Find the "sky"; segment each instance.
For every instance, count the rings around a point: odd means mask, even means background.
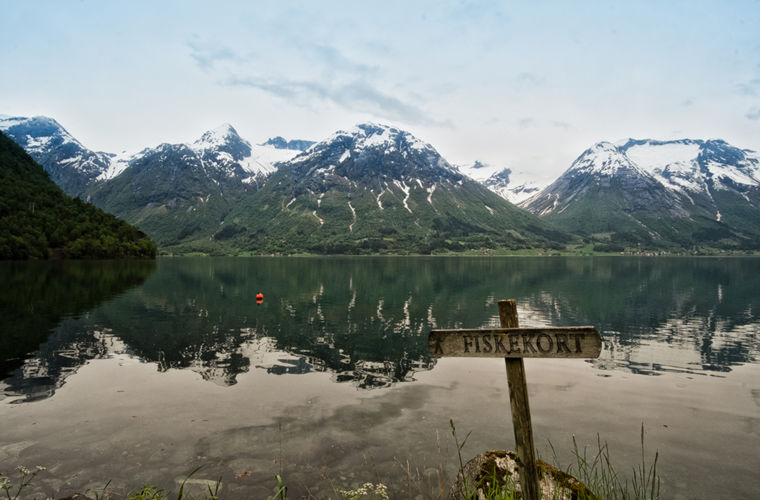
[[[692,139],[721,138],[738,147],[760,150],[760,1],[537,1],[533,2],[461,1],[391,1],[160,2],[20,1],[0,0],[0,115],[53,117],[89,149],[111,152],[135,151],[162,143],[192,142],[207,130],[229,122],[245,138],[257,144],[277,135],[290,139],[322,140],[337,131],[367,120],[401,127],[434,146],[452,164],[468,164],[476,160],[524,172],[538,180],[553,180],[593,143],[627,138]]]

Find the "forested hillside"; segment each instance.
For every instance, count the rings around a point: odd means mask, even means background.
[[[155,257],[157,247],[144,233],[114,216],[78,199],[69,197],[51,181],[47,173],[19,146],[0,132],[0,259],[93,258]]]

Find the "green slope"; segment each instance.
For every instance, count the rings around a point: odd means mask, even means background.
[[[525,205],[527,209],[553,225],[582,236],[597,244],[599,249],[620,250],[627,248],[647,250],[678,250],[697,246],[718,249],[748,250],[758,247],[757,210],[734,193],[714,190],[714,196],[682,195],[668,190],[652,178],[626,171],[618,172],[615,176],[577,174],[569,171]],[[717,220],[715,202],[718,198],[727,209],[725,218]]]
[[[0,132],[0,259],[42,259],[51,257],[86,258],[155,257],[156,246],[145,234],[112,215],[78,199],[71,198],[51,181],[47,173],[19,146]]]
[[[198,238],[207,239],[213,233],[237,200],[249,189],[256,188],[244,184],[238,179],[208,172],[193,153],[184,145],[162,145],[154,152],[136,161],[120,175],[104,183],[92,186],[89,193],[91,201],[96,205],[138,226],[155,240],[162,248]]]
[[[378,201],[377,190],[370,189],[371,181],[359,182],[336,176],[317,183],[301,174],[293,165],[283,165],[258,192],[241,200],[210,239],[199,239],[183,249],[200,251],[220,245],[229,253],[315,253],[320,254],[423,253],[487,249],[562,248],[573,239],[570,235],[553,229],[538,218],[516,207],[473,181],[463,179],[461,184],[453,183],[443,184],[432,192],[415,184],[408,186],[408,195],[399,185],[389,184]]]

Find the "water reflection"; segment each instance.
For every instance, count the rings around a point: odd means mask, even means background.
[[[547,322],[554,325],[573,324],[594,324],[602,332],[605,344],[604,354],[593,363],[600,368],[625,369],[635,373],[654,374],[665,371],[708,372],[725,372],[738,363],[756,362],[760,345],[758,341],[760,290],[755,281],[760,271],[760,259],[723,259],[714,258],[630,259],[602,258],[598,259],[564,259],[556,263],[555,277],[548,281],[551,293],[535,294],[529,298],[530,306],[548,313]]]
[[[0,378],[4,378],[14,370],[24,364],[24,360],[44,342],[65,317],[75,317],[85,313],[98,305],[143,282],[156,268],[155,261],[58,261],[24,262],[0,261],[0,283],[4,284],[0,292]],[[71,353],[81,351],[79,345],[92,344],[91,339],[82,338],[81,331],[71,335],[64,324],[52,334],[53,341],[45,345],[65,358],[78,356]],[[41,351],[30,363],[39,364],[46,353]],[[74,344],[69,348],[64,346],[69,343]]]
[[[22,299],[10,299],[2,292],[3,305],[19,312],[0,335],[2,343],[24,353],[39,349],[32,358],[22,362],[19,355],[3,356],[13,374],[3,382],[5,395],[25,395],[27,401],[48,396],[80,365],[89,359],[124,352],[156,364],[160,371],[176,368],[191,369],[207,380],[223,385],[235,384],[237,375],[258,368],[273,374],[301,374],[313,371],[332,372],[334,380],[370,389],[412,379],[417,371],[430,369],[434,363],[427,354],[426,336],[430,328],[494,326],[498,322],[495,300],[504,297],[516,297],[522,326],[595,324],[604,338],[604,353],[592,363],[601,370],[620,369],[642,374],[656,374],[667,370],[707,373],[725,372],[738,363],[757,362],[758,304],[760,293],[753,280],[760,270],[760,259],[530,258],[288,258],[208,259],[164,259],[146,283],[96,308],[92,297],[107,298],[141,282],[153,268],[89,271],[69,263],[50,268],[42,281],[35,263],[2,268],[8,280],[25,293]],[[258,292],[265,296],[263,303],[255,302]],[[85,316],[70,317],[89,309]]]

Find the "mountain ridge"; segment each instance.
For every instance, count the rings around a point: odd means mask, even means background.
[[[719,248],[751,249],[757,247],[760,236],[760,157],[753,151],[736,148],[721,140],[685,140],[665,141],[628,139],[614,144],[603,141],[586,150],[558,179],[539,193],[519,204],[524,208],[573,232],[622,247],[634,245],[691,247],[704,244]]]
[[[340,130],[280,166],[260,191],[244,199],[232,212],[215,238],[228,240],[230,245],[266,253],[300,252],[311,253],[428,253],[438,251],[501,247],[524,248],[533,245],[540,248],[556,248],[572,240],[571,236],[556,230],[518,208],[463,174],[444,159],[431,145],[400,129],[375,123],[362,123],[348,130]],[[228,221],[236,226],[229,230]]]
[[[321,215],[330,204],[344,227],[331,230],[365,238],[346,238],[335,248],[354,251],[368,240],[382,251],[405,251],[390,234],[366,233],[362,227],[372,205],[385,221],[385,208],[399,209],[394,222],[405,221],[404,232],[412,249],[461,250],[451,240],[483,231],[500,234],[490,219],[496,214],[523,222],[524,216],[511,211],[473,187],[472,181],[550,223],[532,223],[539,238],[526,237],[526,229],[517,230],[518,239],[501,238],[499,245],[517,247],[531,241],[540,246],[554,248],[561,245],[544,236],[561,227],[608,248],[689,248],[703,244],[724,249],[750,249],[760,245],[760,154],[752,150],[737,148],[720,139],[625,139],[614,143],[602,141],[585,150],[562,175],[546,187],[532,180],[529,172],[477,162],[465,165],[450,165],[431,145],[396,127],[370,122],[335,132],[322,141],[287,140],[278,135],[256,145],[241,137],[228,122],[207,131],[191,143],[163,144],[134,153],[105,153],[88,150],[52,118],[1,116],[0,130],[8,130],[37,157],[47,163],[46,169],[74,194],[143,227],[163,248],[180,249],[191,247],[205,252],[226,251],[245,252],[242,237],[250,228],[265,233],[269,230],[250,220],[253,215],[241,213],[241,206],[265,212],[271,205],[250,200],[271,181],[277,185],[259,196],[282,197],[268,200],[284,209],[310,206],[305,218],[319,230],[331,219]],[[449,221],[426,215],[418,221],[416,211],[439,210],[435,202],[448,188],[469,192],[463,200],[449,192],[452,207],[482,207],[466,216],[450,207],[444,211]],[[313,252],[326,251],[324,245],[310,244]],[[358,199],[373,201],[357,211]],[[483,248],[497,242],[481,237]],[[414,230],[425,245],[411,240]],[[268,213],[279,221],[289,218],[280,214]],[[393,223],[379,228],[392,234]],[[284,245],[269,245],[278,252],[285,251]],[[307,224],[300,229],[305,233],[315,230]],[[254,241],[247,246],[266,251]]]
[[[242,138],[230,124],[226,123],[205,132],[195,141],[175,144],[162,143],[154,147],[146,147],[136,153],[123,152],[119,153],[96,152],[87,148],[54,119],[45,116],[23,117],[0,115],[0,129],[20,145],[46,169],[56,183],[72,196],[84,196],[96,184],[111,180],[121,174],[134,162],[159,150],[164,150],[169,146],[186,146],[212,169],[224,172],[229,176],[237,176],[245,182],[256,184],[274,171],[276,163],[292,158],[299,150],[295,147],[310,142],[299,140],[283,141],[292,147],[280,148],[266,143],[253,145],[247,140]]]

